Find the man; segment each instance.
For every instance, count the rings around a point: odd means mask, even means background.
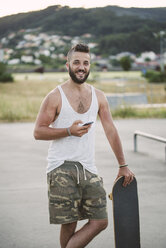
[[[80,248],[84,247],[99,233],[107,227],[106,193],[103,187],[102,179],[97,174],[97,170],[94,159],[94,133],[97,114],[98,114],[102,123],[105,133],[119,164],[119,169],[117,177],[121,176],[125,176],[124,185],[130,184],[133,179],[134,174],[129,170],[125,161],[119,136],[112,120],[108,103],[105,96],[100,90],[96,89],[85,82],[88,77],[90,70],[90,56],[88,46],[83,44],[77,44],[68,52],[66,65],[70,76],[66,82],[56,88],[47,95],[43,102],[37,118],[34,133],[34,138],[42,140],[52,140],[48,152],[48,164],[47,168],[48,182],[50,223],[61,224],[61,229],[60,238],[61,248]],[[88,219],[88,221],[81,229],[76,232],[77,221],[82,219]]]

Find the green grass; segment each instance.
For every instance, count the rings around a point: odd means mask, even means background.
[[[144,109],[140,108],[124,107],[125,108],[120,108],[113,111],[112,112],[112,116],[115,118],[166,118],[166,108],[154,108]]]
[[[36,117],[43,99],[47,94],[59,84],[65,81],[68,77],[68,73],[46,73],[42,76],[36,73],[25,73],[23,74],[14,74],[15,82],[13,83],[6,83],[4,84],[0,83],[0,122],[12,122],[16,121],[21,122],[30,121],[34,121]],[[94,77],[98,79],[96,83],[93,83],[94,86],[102,90],[106,93],[113,93],[136,92],[145,92],[146,90],[150,102],[166,102],[166,98],[165,94],[164,85],[148,85],[141,77],[140,72],[104,72],[100,73],[94,73],[95,76],[91,75],[91,80]],[[112,112],[114,118],[128,118],[132,117],[139,118],[149,118],[153,117],[158,118],[165,118],[166,116],[165,109],[139,109],[141,110],[126,107],[126,108],[117,110]],[[156,94],[152,96],[152,92]]]

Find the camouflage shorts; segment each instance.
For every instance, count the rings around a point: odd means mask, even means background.
[[[50,224],[64,224],[74,222],[79,220],[88,219],[107,219],[106,200],[106,193],[103,187],[103,183],[102,178],[83,169],[82,165],[78,162],[65,161],[61,166],[48,173],[47,180],[48,178],[48,192],[49,204]]]

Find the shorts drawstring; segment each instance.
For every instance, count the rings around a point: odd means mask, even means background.
[[[81,183],[80,182],[79,170],[77,165],[75,163],[75,165],[77,172],[77,184]],[[85,168],[83,166],[84,179],[85,180],[87,180]]]
[[[83,167],[84,176],[84,180],[87,180],[85,168]]]
[[[77,165],[75,165],[77,172],[77,184],[79,184],[79,170]]]

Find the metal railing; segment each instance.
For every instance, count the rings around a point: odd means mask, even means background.
[[[156,136],[146,133],[139,131],[135,131],[134,134],[134,152],[137,152],[137,136],[140,136],[150,139],[160,142],[164,143],[166,144],[166,138],[160,137],[161,136]],[[166,146],[165,147],[165,162],[166,160]]]

